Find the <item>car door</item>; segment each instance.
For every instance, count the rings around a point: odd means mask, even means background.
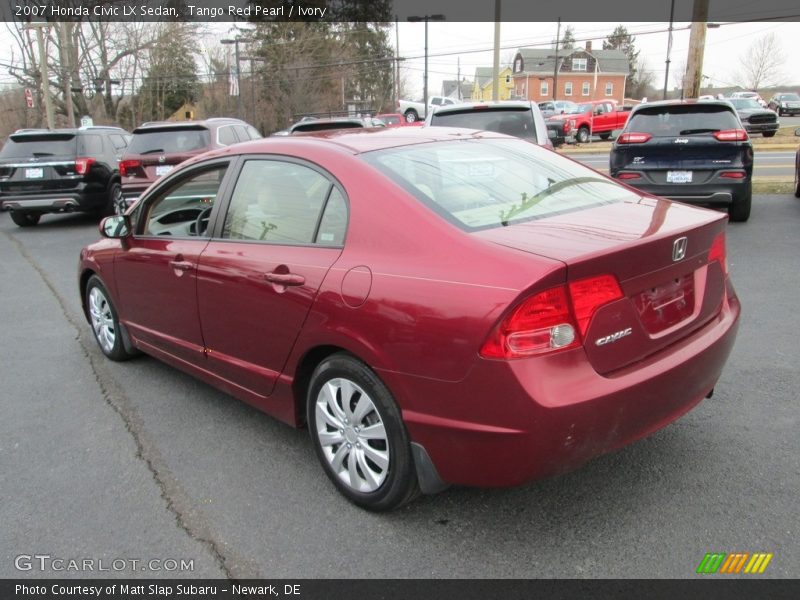
[[[214,236],[200,257],[198,276],[199,314],[208,355],[208,368],[218,376],[262,397],[268,396],[284,366],[324,277],[341,253],[347,221],[347,206],[342,188],[325,171],[304,162],[282,158],[253,157],[243,160],[224,218],[218,224]]]
[[[195,365],[204,364],[204,348],[197,308],[197,267],[199,256],[208,243],[208,219],[214,216],[216,200],[226,186],[229,160],[207,163],[171,176],[140,202],[133,214],[133,233],[115,259],[115,280],[120,300],[122,320],[132,335],[150,350]]]

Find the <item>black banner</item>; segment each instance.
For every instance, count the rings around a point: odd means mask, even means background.
[[[4,600],[17,599],[40,600],[129,600],[133,599],[168,600],[195,599],[222,600],[238,598],[297,600],[530,600],[634,599],[665,600],[696,598],[705,600],[754,598],[776,600],[794,600],[800,596],[800,580],[735,579],[712,576],[691,580],[286,580],[282,579],[237,581],[217,580],[116,580],[110,579],[78,580],[0,580],[0,598]]]

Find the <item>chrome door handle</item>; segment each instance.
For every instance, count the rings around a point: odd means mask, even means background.
[[[285,286],[302,286],[305,282],[305,278],[301,275],[290,273],[277,273],[271,272],[265,274],[265,279],[272,283]]]

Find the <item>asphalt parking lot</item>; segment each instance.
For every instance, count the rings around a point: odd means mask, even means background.
[[[352,506],[333,489],[318,464],[305,430],[294,430],[147,356],[127,363],[107,362],[97,347],[80,309],[76,281],[78,249],[98,237],[96,222],[81,215],[44,216],[39,227],[22,230],[0,213],[0,341],[0,517],[4,532],[0,545],[0,577],[86,576],[338,578],[560,577],[691,578],[706,552],[767,552],[775,554],[763,577],[797,577],[800,571],[800,443],[797,294],[800,289],[800,200],[788,195],[755,196],[750,222],[728,226],[728,261],[744,309],[736,347],[713,397],[670,426],[647,439],[562,476],[507,490],[449,489],[390,514],[372,515]],[[38,555],[72,559],[159,561],[160,568],[128,568],[108,572],[19,570],[19,555]],[[193,561],[191,571],[165,570],[168,561]]]

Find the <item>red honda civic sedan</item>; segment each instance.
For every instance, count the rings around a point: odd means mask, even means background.
[[[144,352],[193,375],[291,425],[307,426],[322,468],[341,493],[364,509],[387,510],[450,485],[509,486],[566,470],[664,427],[711,394],[735,341],[740,307],[726,267],[725,214],[648,196],[544,148],[498,134],[448,128],[403,129],[264,139],[194,157],[153,185],[125,215],[108,217],[100,225],[104,238],[81,251],[79,279],[83,306],[103,354],[116,361]]]

